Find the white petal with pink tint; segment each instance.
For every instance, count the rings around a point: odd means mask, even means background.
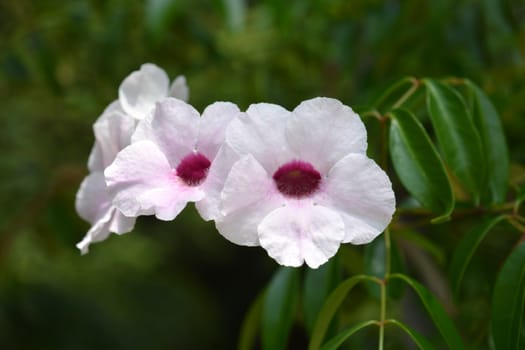
[[[131,231],[135,223],[135,218],[126,217],[121,213],[112,205],[111,200],[107,192],[104,176],[102,172],[94,172],[85,178],[81,185],[76,197],[76,209],[80,216],[93,225],[83,239],[77,246],[83,254],[87,253],[91,243],[98,242],[104,240],[109,236],[110,232],[121,234]]]
[[[234,164],[225,182],[224,187],[221,193],[221,206],[220,208],[222,215],[227,215],[238,210],[243,207],[259,202],[275,194],[273,180],[268,175],[264,168],[258,163],[252,155],[246,155]]]
[[[76,245],[83,255],[89,252],[89,246],[93,243],[99,242],[105,240],[110,234],[112,232],[119,234],[123,234],[131,231],[135,224],[136,218],[126,217],[115,207],[111,206],[92,226],[82,240]]]
[[[145,120],[141,121],[132,137],[132,142],[135,142],[147,140],[155,143],[168,160],[174,169],[184,157],[195,150],[198,137],[200,114],[190,105],[180,100],[173,98],[166,98],[157,104],[154,110]]]
[[[280,106],[266,103],[259,103],[257,104],[252,104],[244,114],[232,121],[226,132],[226,142],[237,152],[243,155],[248,154],[252,154],[259,163],[271,174],[276,170],[279,165],[286,161],[290,160],[291,154],[285,140],[285,121],[289,118],[290,112]]]
[[[113,212],[112,210],[108,210],[105,215],[95,222],[87,233],[84,237],[81,242],[77,243],[76,247],[81,251],[81,254],[87,254],[89,251],[89,247],[91,243],[99,242],[105,240],[110,234],[110,230],[109,230],[111,218],[112,218]],[[117,210],[114,207],[113,210]]]
[[[119,151],[131,143],[131,136],[135,129],[136,122],[133,118],[118,110],[111,110],[103,113],[103,115],[97,120],[93,126],[96,142],[99,145],[103,162],[103,169],[109,165],[114,159]]]
[[[258,236],[256,227],[261,220],[269,213],[282,205],[282,198],[274,191],[272,180],[261,166],[252,155],[246,155],[234,164],[225,182],[224,187],[220,195],[221,199],[220,211],[221,215],[216,218],[216,225],[220,233],[228,239],[236,244],[249,246],[258,245]]]
[[[226,144],[223,144],[219,150],[210,167],[205,181],[202,183],[201,188],[207,195],[200,201],[196,203],[196,208],[203,219],[207,221],[216,219],[222,216],[219,208],[222,190],[227,177],[234,163],[240,159],[239,154]]]
[[[316,166],[317,170],[323,173],[327,171],[340,159],[350,153],[356,153],[365,154],[367,148],[366,131],[363,123],[357,114],[349,107],[344,105],[336,99],[319,97],[301,103],[292,113],[286,127],[286,138],[291,148],[299,159],[307,160]]]
[[[184,76],[180,75],[175,78],[171,85],[170,89],[169,96],[176,98],[177,98],[186,102],[189,100],[189,89],[186,82],[186,78]]]
[[[198,201],[204,196],[199,188],[188,188],[176,175],[165,156],[155,144],[149,141],[139,141],[127,147],[118,154],[115,160],[105,171],[106,180],[110,193],[114,194],[113,204],[121,210],[124,215],[129,216],[149,215],[154,214],[161,220],[173,220],[189,201]]]
[[[101,147],[99,143],[95,141],[95,142],[92,147],[88,160],[88,168],[90,172],[101,172],[105,169],[103,152]]]
[[[103,173],[101,172],[95,172],[88,175],[81,184],[76,196],[75,205],[77,213],[84,219],[92,224],[93,224],[103,216],[111,206],[111,199],[106,191],[106,185]]]
[[[195,148],[199,152],[203,154],[210,159],[215,158],[220,147],[223,144],[226,130],[227,127],[232,120],[240,114],[240,110],[235,104],[228,102],[216,102],[206,107],[200,119],[198,140]]]
[[[140,120],[147,116],[155,103],[168,95],[169,79],[165,71],[153,64],[148,63],[142,65],[138,71],[134,71],[124,79],[119,88],[119,100],[125,112],[137,119]]]
[[[344,223],[336,212],[321,206],[304,205],[288,206],[277,209],[264,218],[258,227],[259,239],[261,245],[280,265],[296,267],[300,266],[305,262],[310,268],[316,268],[335,255],[344,236]]]
[[[267,198],[261,198],[260,202],[253,203],[234,212],[226,216],[221,216],[215,219],[215,225],[220,234],[233,243],[244,246],[259,246],[259,235],[257,228],[260,222],[270,213],[280,206],[281,202],[277,196],[270,196]]]
[[[395,207],[395,198],[390,180],[384,171],[372,160],[361,154],[350,154],[338,162],[330,171],[324,189],[325,193],[320,203],[337,211],[344,214],[345,228],[345,235],[344,242],[350,242],[354,244],[362,244],[370,242],[384,230],[391,220]]]

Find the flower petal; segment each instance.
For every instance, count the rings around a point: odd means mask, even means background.
[[[110,232],[113,232],[119,234],[123,234],[132,231],[135,225],[136,217],[128,217],[123,215],[116,207],[112,207],[116,209],[112,217],[109,228]]]
[[[155,102],[167,96],[168,94],[169,79],[165,71],[153,64],[146,63],[142,65],[138,71],[134,71],[124,79],[119,88],[119,100],[125,112],[130,115],[139,120],[147,116],[150,111],[154,106]]]
[[[281,206],[281,202],[278,196],[270,196],[267,198],[262,198],[260,202],[253,203],[227,215],[218,217],[215,221],[216,228],[220,234],[233,243],[244,246],[256,246],[260,245],[258,236],[257,227],[266,216],[277,208]]]
[[[99,171],[103,171],[108,164],[105,165],[104,154],[101,143],[95,139],[95,142],[90,153],[88,161],[88,169],[92,172]],[[118,100],[115,100],[107,106],[103,112],[98,118],[94,125],[94,127],[98,123],[103,123],[107,119],[109,115],[115,112],[125,113],[122,108]],[[127,118],[132,119],[131,116]]]
[[[261,245],[280,265],[298,267],[305,263],[312,268],[316,268],[335,255],[344,236],[344,223],[337,213],[321,206],[306,205],[280,207],[265,217],[258,227],[259,239]]]
[[[186,155],[194,152],[197,143],[200,114],[190,105],[180,100],[173,98],[166,98],[158,103],[153,111],[153,113],[139,123],[135,132],[132,137],[132,142],[146,140],[154,142],[167,158],[171,166],[175,168]]]
[[[115,160],[105,171],[106,180],[109,190],[114,196],[113,204],[122,211],[125,216],[131,217],[155,214],[160,220],[173,220],[189,201],[199,201],[205,194],[197,187],[190,187],[184,184],[176,175],[175,170],[171,168],[165,156],[155,144],[149,141],[140,141],[128,146],[118,154]]]
[[[175,78],[171,85],[170,90],[169,96],[182,100],[186,102],[189,100],[189,89],[187,85],[185,76],[181,75]]]
[[[322,173],[326,173],[336,162],[348,154],[353,153],[365,154],[367,149],[366,130],[363,123],[357,114],[349,107],[344,105],[336,99],[319,97],[301,103],[292,113],[286,127],[286,137],[291,149],[299,155],[299,159],[310,162]]]
[[[96,140],[92,147],[88,160],[88,168],[90,172],[102,172],[105,168],[104,162],[104,158],[101,146]]]
[[[114,159],[119,151],[131,143],[131,136],[135,129],[136,122],[133,118],[116,109],[112,109],[103,113],[92,127],[95,135],[96,141],[99,145],[99,150],[102,156],[102,160],[103,168],[107,167]]]
[[[259,203],[266,198],[277,194],[273,180],[264,169],[250,153],[242,158],[234,164],[225,182],[224,187],[221,193],[221,203],[220,208],[222,215],[228,215],[238,210],[255,203]]]
[[[110,234],[110,232],[115,232],[119,234],[123,234],[129,232],[133,229],[136,219],[137,218],[129,218],[122,215],[117,208],[111,206],[93,225],[82,240],[76,245],[78,249],[80,249],[82,254],[88,253],[90,244],[105,240]]]
[[[234,119],[230,124],[226,132],[226,142],[237,152],[242,155],[248,154],[252,154],[259,163],[271,174],[281,165],[290,160],[293,156],[287,146],[284,132],[285,122],[291,113],[278,105],[263,103],[258,104],[252,104],[245,113]]]
[[[106,214],[106,213],[111,206],[111,199],[107,191],[104,176],[102,172],[95,172],[88,175],[82,182],[76,196],[75,205],[78,215],[90,223],[93,224]]]
[[[365,155],[359,154],[350,154],[342,159],[330,170],[323,189],[324,195],[320,197],[319,204],[323,205],[339,212],[345,222],[345,235],[344,242],[350,242],[354,244],[362,244],[370,242],[382,232],[390,222],[395,208],[395,198],[391,183],[385,172],[372,160]]]
[[[200,120],[199,131],[199,135],[196,147],[197,151],[201,153],[210,159],[214,159],[220,147],[224,142],[226,129],[230,123],[240,112],[239,108],[235,104],[228,102],[215,102],[207,107],[204,111]]]
[[[204,221],[213,220],[222,216],[219,209],[219,205],[221,197],[220,195],[227,177],[234,163],[240,159],[240,156],[230,147],[226,144],[223,144],[219,150],[216,157],[213,160],[205,180],[201,185],[201,189],[205,192],[206,196],[200,201],[196,203],[196,207]]]
[[[215,220],[218,231],[226,238],[236,244],[248,246],[255,246],[259,244],[258,240],[257,227],[266,215],[280,206],[283,202],[281,197],[275,191],[272,180],[266,172],[253,156],[247,155],[235,163],[228,175],[221,193],[219,202],[220,214]]]
[[[82,255],[89,253],[89,247],[91,243],[99,242],[105,240],[110,234],[109,228],[111,219],[114,211],[118,210],[114,207],[106,211],[105,215],[103,216],[96,222],[93,225],[84,237],[76,246],[80,250]]]

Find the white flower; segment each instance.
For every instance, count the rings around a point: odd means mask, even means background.
[[[109,105],[95,123],[93,127],[95,138],[95,142],[88,161],[88,166],[90,173],[83,181],[77,194],[75,203],[77,211],[81,217],[93,225],[83,239],[77,246],[83,254],[88,252],[90,244],[104,240],[109,236],[110,232],[121,234],[132,230],[135,223],[135,217],[124,216],[112,203],[113,198],[107,190],[103,172],[108,165],[112,163],[119,151],[130,144],[131,136],[136,126],[136,119],[142,119],[154,106],[155,98],[161,99],[167,96],[168,79],[166,73],[158,67],[152,64],[143,64],[141,69],[130,74],[122,83],[119,90],[120,98]],[[188,90],[183,76],[179,76],[172,84],[172,96],[186,100],[188,96]]]
[[[208,177],[212,188],[207,190],[209,195],[203,202],[202,206],[206,206],[208,216],[215,219],[219,232],[229,240],[240,245],[255,246],[260,245],[279,263],[286,266],[300,266],[305,262],[309,267],[316,268],[335,255],[341,243],[365,244],[371,241],[381,233],[389,223],[395,208],[395,199],[390,180],[375,162],[366,156],[366,130],[358,115],[335,99],[325,98],[317,98],[301,103],[292,113],[275,104],[252,104],[245,114],[233,120],[226,132],[225,145],[210,170]]]
[[[169,79],[165,71],[153,64],[147,63],[141,66],[139,70],[133,72],[123,80],[119,88],[119,101],[122,108],[126,113],[138,120],[144,119],[154,107],[155,103],[166,97],[171,96],[180,99],[184,101],[188,101],[189,95],[189,90],[184,76],[178,76],[169,88]]]
[[[202,116],[191,106],[178,99],[166,98],[157,104],[153,112],[145,119],[141,121],[132,137],[132,143],[118,154],[115,160],[105,171],[106,181],[109,191],[114,196],[113,203],[126,216],[153,215],[162,220],[173,220],[189,202],[196,202],[199,209],[199,203],[207,194],[203,189],[206,185],[208,169],[214,160],[223,141],[226,127],[239,112],[238,108],[233,103],[217,102],[207,107]]]

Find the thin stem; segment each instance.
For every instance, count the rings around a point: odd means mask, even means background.
[[[525,234],[525,226],[521,224],[521,223],[517,221],[515,217],[508,217],[508,222],[520,232],[523,234]]]
[[[398,108],[399,107],[405,103],[408,98],[412,96],[416,91],[419,88],[420,84],[419,80],[418,80],[414,78],[410,78],[412,85],[409,90],[408,89],[402,97],[393,105],[392,109]]]
[[[472,215],[485,214],[497,214],[506,212],[513,211],[514,206],[514,202],[509,202],[501,205],[487,208],[483,207],[478,207],[462,209],[455,209],[454,214],[451,216],[454,218],[458,218],[467,217]],[[401,208],[396,208],[396,215],[417,216],[431,216],[436,215],[430,211],[426,209],[420,208],[407,209]]]
[[[390,230],[388,226],[385,230],[384,234],[385,244],[385,275],[384,277],[385,281],[386,281],[391,271],[391,245]]]
[[[373,106],[379,107],[390,95],[400,87],[408,82],[414,82],[412,81],[416,79],[412,77],[406,77],[401,80],[398,81],[387,89],[382,95],[373,102]]]
[[[385,117],[382,116],[377,109],[370,109],[372,110],[368,110],[360,114],[362,118],[369,117],[373,117],[379,120],[380,121],[384,119]]]
[[[380,287],[381,293],[380,317],[380,320],[378,325],[379,327],[379,335],[378,350],[383,350],[384,348],[384,332],[386,316],[386,278],[383,282]]]
[[[387,296],[386,297],[387,289],[387,282],[390,274],[391,266],[391,246],[390,231],[388,226],[384,233],[385,245],[385,274],[381,284],[380,285],[380,292],[381,296],[380,305],[380,310],[379,333],[379,342],[378,349],[383,350],[384,344],[384,332],[386,316],[386,312]]]

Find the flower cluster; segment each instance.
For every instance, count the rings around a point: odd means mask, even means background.
[[[106,109],[94,125],[95,143],[88,164],[90,173],[80,186],[76,202],[77,212],[93,225],[85,237],[77,246],[85,254],[90,243],[103,240],[112,232],[119,234],[131,231],[138,215],[154,215],[161,220],[173,220],[192,201],[204,220],[214,220],[219,233],[232,242],[241,245],[263,247],[279,264],[297,267],[304,263],[315,269],[335,255],[341,243],[365,244],[377,237],[390,222],[395,206],[395,199],[390,180],[377,164],[366,155],[367,143],[365,127],[357,114],[337,100],[320,97],[304,101],[291,112],[277,105],[265,103],[252,104],[244,113],[231,102],[214,102],[201,114],[186,102],[189,94],[184,77],[176,78],[170,89],[167,74],[155,65],[146,64],[123,81],[119,89],[119,98]]]

